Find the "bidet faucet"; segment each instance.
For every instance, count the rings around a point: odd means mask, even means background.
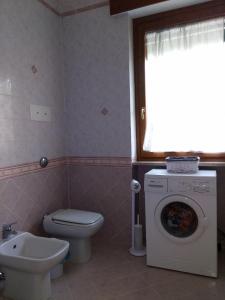
[[[17,233],[15,229],[11,226],[14,225],[18,222],[12,222],[14,223],[7,224],[3,224],[2,229],[2,239],[6,239],[10,236],[8,235],[15,234]]]

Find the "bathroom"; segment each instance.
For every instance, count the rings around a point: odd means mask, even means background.
[[[131,241],[131,201],[130,182],[133,176],[143,184],[143,175],[155,166],[155,164],[131,163],[135,160],[134,115],[131,72],[133,67],[131,18],[127,13],[110,17],[108,1],[94,0],[0,0],[0,122],[1,126],[0,169],[0,189],[1,195],[0,224],[16,223],[16,230],[30,232],[34,234],[43,234],[42,223],[44,215],[62,208],[89,210],[99,212],[104,216],[104,224],[93,240],[93,257],[88,264],[73,267],[65,266],[65,275],[51,283],[54,300],[69,299],[89,300],[94,299],[174,299],[208,299],[222,299],[225,294],[224,282],[225,266],[224,258],[220,259],[221,277],[216,280],[145,267],[145,258],[132,257],[128,251]],[[223,186],[225,171],[223,165],[209,168],[217,170],[218,216],[220,229],[225,232],[225,224],[223,218],[225,190]],[[43,110],[49,120],[31,120],[31,108]],[[144,189],[140,193],[141,222],[144,223]],[[41,157],[47,157],[50,161],[46,168],[40,168],[39,163]]]

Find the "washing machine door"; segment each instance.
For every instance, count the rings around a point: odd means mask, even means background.
[[[207,218],[200,206],[192,198],[182,195],[171,195],[161,199],[161,200],[155,210],[155,216],[154,214],[155,221],[159,230],[163,235],[169,239],[174,242],[181,243],[187,243],[199,238],[203,233],[207,226]]]

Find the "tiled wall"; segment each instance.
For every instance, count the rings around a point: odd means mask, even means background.
[[[103,7],[63,19],[64,30],[65,66],[66,115],[67,123],[67,133],[66,154],[70,156],[80,156],[84,157],[92,156],[131,157],[130,102],[129,69],[129,41],[128,36],[129,24],[127,16],[113,18],[109,16],[109,7]]]
[[[63,18],[65,57],[65,79],[67,131],[66,155],[82,157],[131,157],[130,101],[129,71],[129,23],[128,16],[113,18],[109,16],[109,7],[107,6]],[[131,202],[130,192],[131,166],[124,167],[118,166],[71,166],[69,174],[70,181],[69,188],[69,201],[72,208],[87,209],[102,212],[105,218],[105,222],[101,232],[97,237],[104,237],[105,242],[123,242],[128,246],[130,242],[130,218],[131,212],[130,208]],[[85,1],[89,3],[94,1]]]
[[[109,17],[108,7],[86,12],[67,19],[64,23],[64,39],[66,73],[63,72],[62,48],[62,19],[44,5],[45,1],[27,0],[3,0],[0,4],[0,36],[1,40],[0,55],[0,124],[1,128],[0,139],[0,224],[17,221],[17,229],[35,232],[40,232],[43,215],[60,207],[68,207],[68,199],[71,207],[99,211],[105,216],[105,223],[100,236],[116,242],[129,240],[130,214],[130,201],[129,186],[131,175],[131,166],[128,162],[130,155],[130,124],[129,107],[129,75],[128,40],[128,17],[115,20]],[[52,111],[52,122],[48,123],[44,122],[30,121],[30,104],[49,106]],[[72,156],[82,156],[84,160],[66,160],[58,165],[51,159],[65,156],[64,141],[66,128],[68,133],[67,137],[66,154]],[[39,160],[41,156],[47,156],[51,161],[50,167],[44,170],[38,169],[38,164],[28,164]],[[64,115],[63,74],[66,87],[66,119]],[[59,1],[47,1],[55,9],[59,9]],[[100,158],[94,162],[88,156]],[[65,128],[65,119],[69,124]],[[117,159],[113,163],[113,156]],[[102,28],[108,29],[102,32]]]
[[[71,207],[86,210],[91,210],[101,212],[105,219],[104,225],[98,235],[97,238],[104,238],[104,243],[110,243],[108,242],[126,244],[128,247],[130,240],[130,227],[131,221],[130,216],[131,206],[129,187],[131,175],[131,167],[127,166],[117,166],[112,167],[108,166],[75,166],[77,167],[69,166],[69,202]]]
[[[66,175],[65,167],[60,166],[35,172],[23,172],[24,165],[16,167],[20,164],[25,164],[25,170],[34,167],[26,163],[39,161],[41,156],[46,156],[50,159],[64,155],[64,105],[62,73],[63,68],[62,59],[62,28],[61,19],[36,0],[0,0],[0,7],[0,129],[0,226],[4,223],[17,221],[16,229],[39,232],[43,215],[60,207],[65,207],[67,202]],[[30,104],[50,106],[52,114],[52,123],[31,121],[30,114]],[[24,175],[14,176],[18,173]]]
[[[66,181],[67,175],[67,171],[65,167],[61,166],[56,168],[48,169],[26,175],[18,176],[2,180],[0,180],[0,225],[17,221],[16,229],[38,233],[42,231],[42,221],[44,214],[48,213],[60,208],[67,207],[67,186]]]
[[[0,39],[1,43],[0,50],[0,104],[1,108],[0,113],[0,167],[36,161],[42,156],[46,156],[50,158],[59,157],[64,155],[64,130],[63,128],[64,106],[62,72],[62,66],[61,19],[54,14],[39,2],[35,0],[2,0],[0,3]],[[31,121],[30,114],[30,104],[49,106],[52,112],[52,122],[43,122]]]

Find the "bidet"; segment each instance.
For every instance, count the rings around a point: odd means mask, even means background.
[[[7,240],[3,240],[0,246],[0,266],[6,277],[4,292],[4,296],[16,300],[47,300],[51,295],[50,274],[50,270],[63,260],[67,253],[69,248],[69,242],[53,238],[44,238],[33,235],[27,232],[24,232],[12,237]]]

